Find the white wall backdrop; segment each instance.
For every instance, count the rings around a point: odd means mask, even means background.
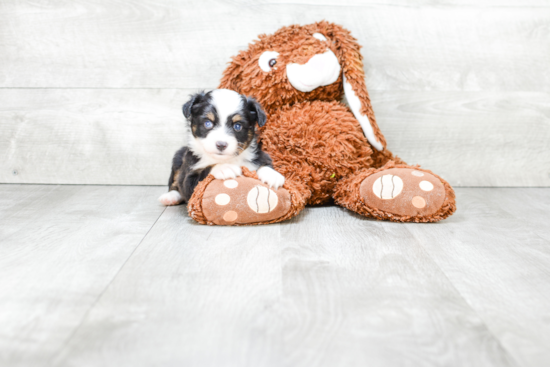
[[[438,173],[455,186],[550,186],[550,0],[463,0],[295,0],[171,1],[95,0],[35,1],[0,1],[0,183],[122,184],[151,185],[166,184],[173,152],[183,144],[183,118],[180,108],[191,91],[216,87],[227,62],[259,34],[272,32],[287,24],[305,24],[325,19],[349,28],[362,45],[368,84],[377,118],[391,150],[411,164],[419,164]]]

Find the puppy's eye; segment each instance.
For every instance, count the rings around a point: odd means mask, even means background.
[[[277,62],[277,58],[279,55],[279,53],[274,51],[265,51],[260,57],[258,61],[260,68],[265,72],[269,72],[274,67]]]
[[[212,129],[213,125],[214,124],[210,121],[208,120],[204,122],[204,125],[206,129]]]
[[[242,130],[242,125],[238,123],[237,123],[233,125],[234,130],[237,131],[237,132]]]

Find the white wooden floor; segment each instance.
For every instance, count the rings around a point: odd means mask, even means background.
[[[155,200],[165,187],[24,185],[0,185],[0,366],[439,366],[549,366],[550,354],[550,188],[457,188],[459,211],[451,218],[438,224],[399,224],[367,220],[338,207],[309,208],[294,220],[274,225],[239,228],[200,226],[188,218],[184,206],[163,208]]]

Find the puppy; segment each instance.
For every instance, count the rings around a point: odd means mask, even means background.
[[[264,126],[266,119],[266,115],[257,101],[227,89],[217,89],[207,93],[203,92],[193,95],[189,101],[183,105],[183,113],[187,121],[188,145],[183,147],[175,153],[168,185],[170,191],[160,196],[159,201],[165,205],[176,205],[189,200],[199,182],[211,174],[218,179],[231,179],[242,175],[241,166],[256,172],[261,181],[276,189],[282,186],[285,181],[284,176],[274,170],[270,156],[261,150],[261,145],[258,141],[256,126]]]

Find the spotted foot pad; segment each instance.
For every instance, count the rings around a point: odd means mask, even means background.
[[[366,178],[362,183],[360,187],[360,193],[364,200],[367,206],[392,214],[416,217],[419,216],[429,216],[437,212],[442,206],[445,200],[445,187],[439,179],[427,172],[410,168],[393,168],[378,172]]]
[[[275,190],[262,183],[256,179],[242,176],[235,179],[223,180],[214,180],[209,184],[204,193],[202,201],[202,209],[205,217],[211,222],[218,225],[251,224],[258,224],[264,222],[270,222],[287,214],[291,207],[291,200],[289,192],[283,188]]]

